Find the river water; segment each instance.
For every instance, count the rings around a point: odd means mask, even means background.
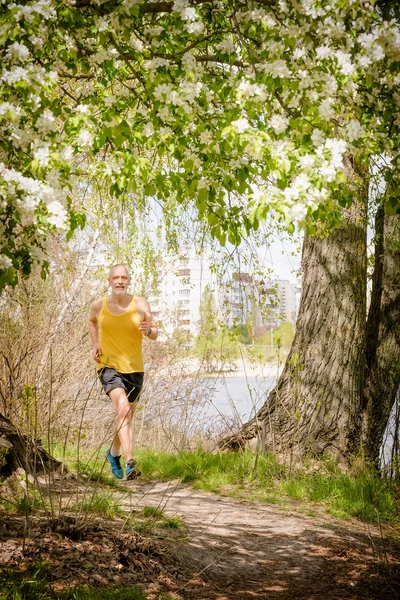
[[[222,425],[230,425],[234,423],[238,426],[247,422],[263,405],[269,392],[276,383],[276,377],[249,377],[223,376],[225,377],[203,379],[203,384],[207,399],[201,412],[204,424],[213,423]],[[381,459],[382,467],[390,463],[395,427],[395,415],[400,413],[400,389],[386,429],[381,450]]]
[[[203,411],[203,415],[209,418],[220,419],[223,421],[229,421],[233,420],[244,423],[249,420],[264,403],[268,392],[272,389],[276,381],[276,377],[249,377],[226,376],[217,378],[208,378],[203,380],[203,390],[205,391],[207,400],[204,405]]]

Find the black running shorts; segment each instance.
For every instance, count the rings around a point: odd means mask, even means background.
[[[110,391],[117,388],[121,388],[125,389],[129,402],[135,402],[139,397],[143,384],[144,372],[125,373],[121,373],[110,367],[105,367],[98,372],[98,374],[105,393],[108,395]]]

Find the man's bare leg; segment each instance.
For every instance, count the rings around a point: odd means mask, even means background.
[[[115,388],[108,393],[112,401],[117,413],[117,418],[113,443],[110,450],[114,453],[119,454],[121,447],[126,461],[132,459],[133,445],[133,439],[132,420],[136,407],[136,403],[129,403],[125,389],[121,388]]]

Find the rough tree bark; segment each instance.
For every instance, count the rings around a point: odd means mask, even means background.
[[[360,413],[364,376],[365,345],[366,294],[366,193],[365,197],[354,203],[348,211],[346,226],[339,228],[323,239],[306,237],[303,248],[302,261],[302,292],[294,341],[283,371],[276,386],[256,416],[237,433],[219,441],[221,449],[237,450],[256,438],[265,450],[274,452],[286,458],[300,459],[305,453],[318,455],[327,450],[344,458],[352,448],[356,420]]]
[[[365,455],[368,460],[378,465],[382,441],[400,384],[400,216],[385,216],[383,206],[377,210],[376,221],[375,263],[371,300],[367,325],[366,374],[362,408],[363,412],[362,418],[361,439]]]

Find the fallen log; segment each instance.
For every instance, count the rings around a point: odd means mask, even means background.
[[[0,413],[0,477],[4,478],[8,477],[19,468],[22,468],[27,474],[34,475],[56,471],[63,464],[50,455],[43,447],[40,440],[31,437],[23,434],[20,431],[10,420]]]

